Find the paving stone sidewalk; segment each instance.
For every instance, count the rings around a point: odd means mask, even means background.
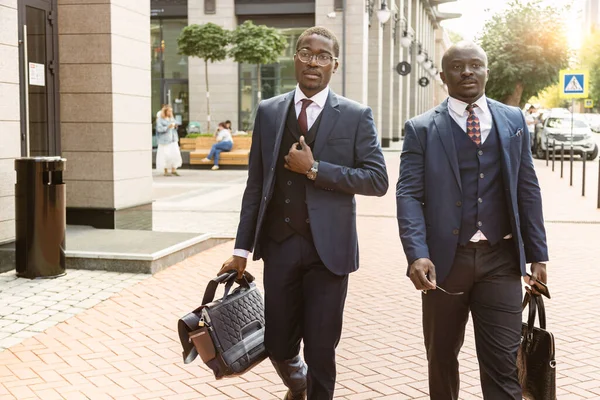
[[[89,309],[81,311],[72,317],[0,352],[0,399],[275,399],[283,397],[284,388],[268,362],[263,363],[243,377],[218,381],[197,361],[189,366],[182,363],[176,328],[177,319],[198,305],[205,285],[232,250],[231,242],[196,255],[179,264],[124,289]],[[387,156],[391,187],[385,198],[360,198],[358,223],[362,268],[351,276],[342,341],[338,349],[338,380],[336,399],[427,399],[427,377],[421,330],[420,297],[405,276],[405,262],[398,237],[395,217],[394,184],[397,177],[398,153]],[[550,281],[553,299],[547,302],[548,328],[556,335],[559,399],[600,399],[600,309],[597,295],[600,285],[596,278],[600,223],[568,223],[569,220],[593,221],[597,211],[572,191],[564,188],[564,183],[538,165],[547,219],[558,221],[547,225],[551,250]],[[461,399],[481,399],[471,324],[461,355]],[[252,262],[248,268],[262,281],[261,263]],[[577,219],[571,218],[562,210],[572,208]]]

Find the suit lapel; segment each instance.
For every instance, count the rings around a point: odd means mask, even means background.
[[[505,114],[498,108],[494,102],[488,100],[488,106],[492,115],[493,121],[496,127],[501,145],[502,149],[502,158],[504,165],[506,171],[510,171],[510,156],[509,152],[510,146],[510,133],[506,119]],[[512,174],[508,174],[509,177]]]
[[[328,138],[340,115],[338,99],[334,92],[330,90],[326,103],[323,110],[315,141],[314,150],[315,158],[316,160],[325,147]]]
[[[294,97],[294,90],[283,97],[277,105],[276,112],[276,121],[275,125],[277,130],[276,129],[275,143],[273,151],[272,163],[271,167],[274,168],[278,158],[283,135],[287,119],[287,115]]]
[[[434,121],[438,134],[450,163],[452,170],[459,188],[462,192],[461,178],[459,169],[457,152],[451,126],[451,118],[448,109],[448,101],[446,100],[437,107]]]

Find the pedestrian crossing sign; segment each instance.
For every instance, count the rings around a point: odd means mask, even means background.
[[[560,79],[561,97],[572,98],[587,98],[589,89],[589,76],[588,71],[580,70],[560,70]]]

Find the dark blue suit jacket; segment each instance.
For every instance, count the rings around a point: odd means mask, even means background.
[[[306,200],[314,243],[320,257],[326,267],[335,274],[342,275],[355,271],[358,267],[358,244],[356,226],[355,194],[384,196],[388,188],[388,178],[384,159],[378,140],[371,109],[358,103],[336,95],[330,90],[313,147],[314,158],[320,162],[316,181],[306,184]],[[275,179],[275,165],[278,157],[288,111],[294,98],[294,91],[261,102],[258,109],[253,132],[247,185],[244,194],[235,248],[253,251],[254,260],[261,259],[260,239],[267,206],[273,194]]]
[[[449,273],[454,259],[459,237],[456,233],[461,225],[461,208],[455,205],[462,198],[460,173],[450,118],[447,100],[436,108],[406,122],[404,144],[401,156],[400,175],[396,189],[397,215],[402,243],[409,265],[418,258],[430,258],[436,267],[437,282],[442,283]],[[523,114],[519,109],[488,99],[488,104],[498,131],[502,150],[501,165],[514,241],[517,247],[522,275],[526,274],[525,263],[549,261],[542,210],[541,194],[532,159],[529,134]]]

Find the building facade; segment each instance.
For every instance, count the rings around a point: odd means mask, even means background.
[[[151,122],[148,118],[151,109],[150,38],[150,0],[107,0],[91,2],[87,0],[1,0],[0,8],[0,137],[0,243],[13,241],[15,234],[15,211],[14,202],[15,182],[14,159],[24,156],[52,156],[61,155],[68,160],[64,176],[67,186],[67,222],[107,228],[118,227],[121,209],[139,213],[151,204],[152,179],[151,160],[152,155]]]
[[[287,37],[289,46],[276,64],[261,66],[240,65],[230,60],[209,65],[213,121],[230,119],[235,128],[251,130],[258,101],[258,73],[262,81],[262,99],[294,89],[293,55],[298,34],[310,26],[321,25],[332,29],[341,41],[340,69],[330,84],[334,91],[372,107],[384,148],[400,138],[405,120],[433,106],[444,92],[437,74],[441,52],[439,20],[449,17],[438,12],[437,4],[448,0],[55,0],[0,0],[0,219],[0,244],[15,240],[15,182],[14,159],[27,156],[64,156],[68,161],[64,176],[67,186],[67,223],[107,228],[132,227],[131,220],[136,220],[136,228],[151,228],[152,172],[152,121],[162,104],[169,103],[184,126],[190,121],[204,122],[206,118],[206,98],[204,69],[201,60],[179,56],[176,42],[181,29],[189,24],[216,23],[230,30],[247,20],[279,28]],[[410,74],[399,75],[399,62],[410,63]]]
[[[386,147],[401,138],[404,121],[432,107],[444,91],[439,75],[441,55],[449,43],[439,23],[442,19],[458,17],[460,14],[445,14],[438,11],[437,5],[447,0],[220,0],[152,0],[153,27],[168,21],[192,24],[216,23],[227,29],[232,29],[247,20],[277,28],[287,37],[288,47],[277,63],[259,67],[235,63],[231,59],[209,65],[210,96],[211,116],[213,129],[218,121],[231,120],[234,129],[251,130],[258,103],[258,73],[262,79],[260,98],[264,99],[292,90],[295,86],[293,58],[297,37],[304,29],[316,25],[327,27],[335,33],[340,41],[340,68],[330,84],[334,91],[372,107],[376,124],[380,132],[382,145]],[[153,80],[153,114],[164,103],[168,102],[180,109],[179,117],[185,126],[191,120],[206,124],[206,97],[204,64],[201,59],[176,56],[176,41],[174,34],[180,29],[174,26],[170,41],[153,40],[153,52],[158,48],[166,59],[171,58],[171,64],[187,64],[187,90],[178,91],[184,96],[168,92],[169,79]],[[410,73],[403,75],[398,74],[398,65],[401,61],[409,64]],[[386,15],[390,19],[380,22],[380,14]]]

